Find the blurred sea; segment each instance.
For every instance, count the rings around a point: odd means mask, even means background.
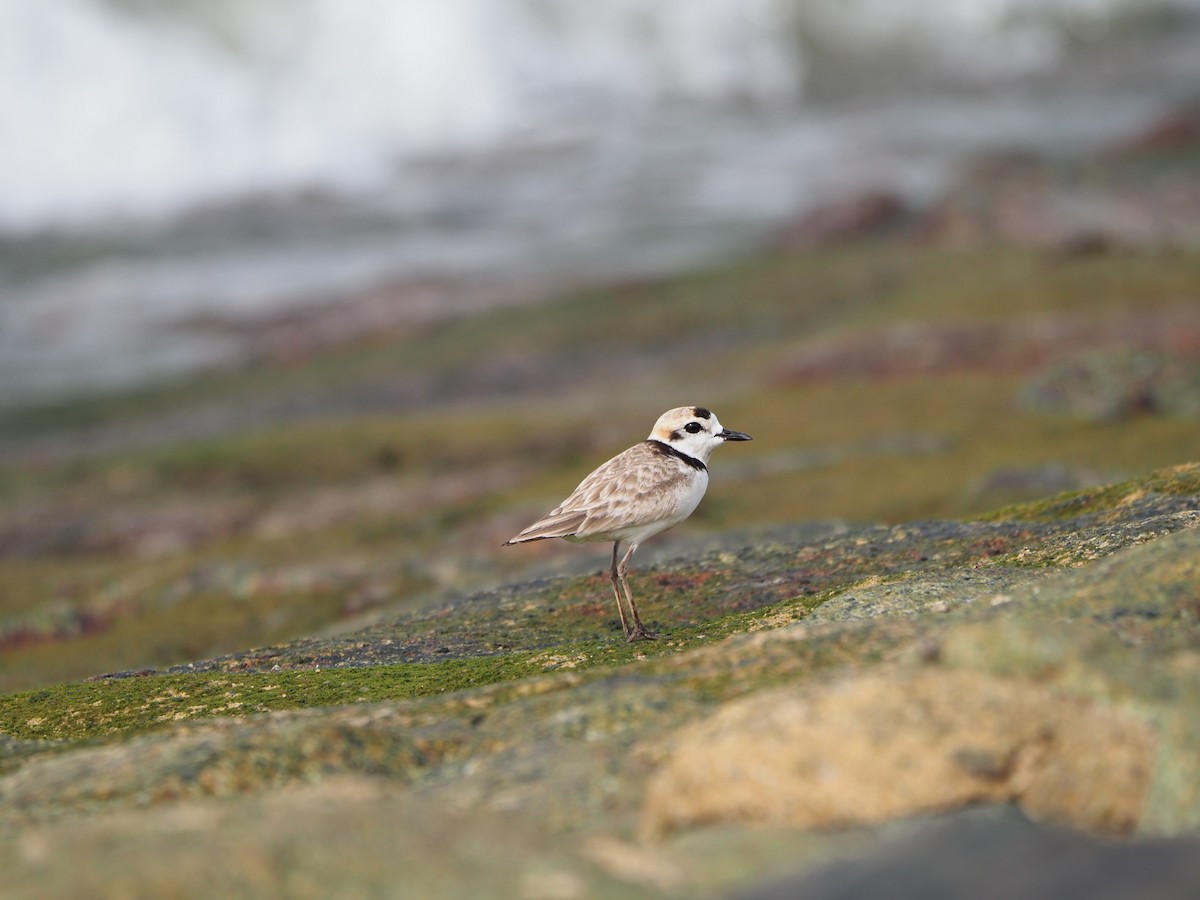
[[[555,0],[5,0],[0,9],[0,405],[13,406],[233,362],[256,351],[247,334],[279,317],[344,306],[339,335],[518,300],[564,285],[669,272],[743,251],[817,204],[873,188],[888,188],[919,204],[932,198],[967,158],[992,149],[1073,155],[1117,138],[1168,108],[1200,96],[1200,0],[613,0],[593,4]]]

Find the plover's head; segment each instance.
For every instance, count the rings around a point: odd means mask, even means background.
[[[727,441],[747,441],[752,439],[749,435],[723,428],[714,413],[704,407],[688,406],[669,410],[658,419],[648,439],[659,441],[707,464],[713,449]]]

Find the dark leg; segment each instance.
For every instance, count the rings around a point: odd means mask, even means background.
[[[623,632],[628,640],[630,633],[627,625],[623,608],[620,584],[620,577],[618,569],[618,554],[621,541],[614,542],[610,574],[610,578],[612,583],[620,620]]]
[[[627,634],[627,641],[654,639],[660,637],[657,633],[648,631],[641,622],[632,595],[627,579],[628,567],[631,559],[638,546],[637,542],[633,543],[622,559],[616,569],[617,574],[629,606],[634,624],[631,630]]]

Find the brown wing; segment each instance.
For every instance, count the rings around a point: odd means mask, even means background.
[[[675,488],[694,475],[693,471],[669,455],[664,455],[643,441],[603,464],[586,477],[566,500],[544,517],[532,524],[510,540],[509,544],[542,539],[568,536],[584,538],[608,532],[615,528],[641,525],[663,520],[675,511],[679,492]]]

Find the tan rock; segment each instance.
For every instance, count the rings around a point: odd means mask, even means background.
[[[668,760],[650,780],[642,812],[642,829],[648,837],[704,823],[730,822],[829,828],[866,824],[986,802],[1018,802],[1031,816],[1106,834],[1127,834],[1137,826],[1153,766],[1154,736],[1149,726],[1136,717],[1026,681],[1003,679],[966,671],[922,669],[873,673],[822,685],[769,691],[730,703],[709,719],[680,730],[673,739]]]

